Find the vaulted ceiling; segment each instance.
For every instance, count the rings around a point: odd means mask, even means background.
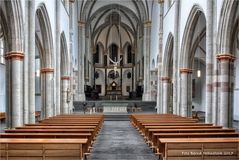
[[[78,15],[79,21],[83,21],[86,22],[86,33],[91,35],[92,40],[96,43],[99,38],[102,34],[106,35],[110,35],[111,31],[116,29],[119,34],[118,37],[121,37],[122,34],[127,36],[123,38],[132,43],[137,36],[143,36],[143,25],[145,21],[150,21],[152,17],[153,7],[154,3],[158,2],[155,0],[83,0],[78,2]]]

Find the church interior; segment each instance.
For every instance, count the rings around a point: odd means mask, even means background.
[[[0,0],[0,159],[25,160],[78,160],[153,160],[226,159],[235,160],[239,159],[239,0]]]

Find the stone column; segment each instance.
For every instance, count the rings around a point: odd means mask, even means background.
[[[218,71],[217,55],[217,47],[218,47],[215,42],[218,40],[217,37],[218,33],[217,24],[217,18],[214,18],[215,17],[217,16],[218,12],[216,8],[217,8],[217,3],[214,3],[213,1],[213,34],[213,63],[212,80],[212,123],[215,125],[219,124],[218,123],[218,103],[218,91],[219,87],[218,78]]]
[[[230,98],[230,63],[235,61],[235,56],[231,54],[219,54],[218,53],[217,58],[219,61],[219,67],[221,72],[220,77],[220,87],[219,92],[220,96],[219,113],[219,125],[221,125],[225,127],[232,127],[232,123],[231,120],[233,115],[231,107],[229,100]]]
[[[41,71],[41,76],[43,84],[43,89],[42,89],[44,93],[43,92],[42,101],[42,105],[43,117],[44,118],[52,117],[53,115],[53,106],[54,108],[53,101],[53,92],[52,87],[53,89],[54,83],[53,79],[54,69],[52,68],[42,68]]]
[[[160,6],[160,20],[159,24],[160,22],[159,31],[159,57],[158,68],[157,89],[157,103],[156,105],[157,109],[157,113],[163,113],[161,112],[160,111],[160,106],[162,111],[161,98],[162,98],[161,89],[162,87],[160,77],[161,77],[162,63],[163,47],[163,20],[164,6],[164,2],[163,0],[159,0]]]
[[[56,83],[55,81],[56,85],[55,91],[56,97],[55,115],[59,115],[60,114],[61,100],[61,94],[60,96],[61,90],[60,82],[61,70],[61,58],[60,43],[61,45],[60,36],[60,27],[61,29],[60,22],[61,18],[60,13],[60,8],[61,2],[58,0],[56,2],[56,34],[55,36],[56,40],[56,52],[55,60],[56,68],[55,66],[56,74],[55,72],[56,79],[55,77]]]
[[[181,116],[186,117],[190,116],[192,111],[191,101],[190,103],[191,98],[188,98],[192,95],[189,95],[190,92],[188,88],[189,88],[188,84],[191,85],[191,79],[192,69],[186,68],[182,68],[180,69],[181,77]]]
[[[163,111],[163,114],[169,113],[169,93],[170,81],[171,81],[170,77],[161,77],[162,85],[163,87],[162,98],[163,96],[162,101],[163,106],[162,104]]]
[[[61,110],[61,114],[69,114],[69,110],[68,99],[68,94],[70,93],[68,93],[70,90],[69,86],[70,78],[69,76],[62,76],[61,79],[61,84],[62,84],[61,88],[62,100],[60,101],[62,101],[61,105],[62,103]]]
[[[23,112],[24,118],[23,122],[24,124],[28,124],[29,122],[29,85],[28,87],[29,83],[29,69],[28,71],[29,67],[28,59],[29,51],[28,53],[29,48],[28,43],[24,43],[25,47],[24,53],[25,51],[24,60],[24,107]],[[27,42],[29,41],[29,19],[28,21],[29,15],[29,5],[30,1],[27,3],[25,3],[25,10],[26,14],[25,19],[26,23],[24,25],[24,35],[25,33],[24,41]]]
[[[29,55],[28,54],[29,60],[28,58],[29,64],[28,62],[29,70],[29,85],[28,83],[29,89],[29,123],[35,123],[35,1],[29,1],[29,38],[27,44],[28,42],[29,49],[28,51]]]
[[[150,46],[151,30],[151,21],[147,21],[145,22],[144,23],[144,86],[143,101],[150,101],[151,99],[151,92],[150,85],[151,87],[150,80]]]
[[[208,0],[207,3],[207,12],[206,31],[206,107],[205,122],[208,123],[212,123],[212,74],[213,66],[212,62],[213,52],[213,0]]]
[[[173,114],[179,114],[177,113],[178,101],[178,91],[177,93],[178,85],[178,75],[179,75],[178,71],[178,66],[179,48],[179,25],[179,10],[180,0],[175,0],[175,7],[174,26],[174,34],[173,51],[173,77],[172,81],[173,85]]]
[[[23,62],[24,56],[23,52],[17,51],[10,51],[12,52],[8,52],[5,56],[6,62],[8,66],[9,70],[10,73],[6,74],[8,75],[8,81],[9,85],[7,87],[7,128],[13,128],[24,125],[23,124]]]
[[[89,52],[90,45],[89,41],[90,41],[89,35],[87,35],[85,39],[85,53],[86,61],[85,62],[87,63],[84,64],[85,72],[85,79],[87,84],[90,85],[90,78],[89,75],[90,77],[89,73],[90,67],[89,60],[89,56],[90,52],[89,54],[90,50]]]
[[[78,49],[79,47],[78,52],[78,92],[77,90],[78,97],[78,101],[85,101],[84,84],[85,84],[84,69],[85,66],[84,65],[85,46],[85,22],[81,21],[78,22],[79,27],[78,34],[78,44],[79,42]]]

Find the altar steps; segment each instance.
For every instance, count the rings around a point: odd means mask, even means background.
[[[104,113],[104,121],[129,121],[129,115],[127,114],[121,113],[123,114],[117,113],[118,114],[108,113]]]

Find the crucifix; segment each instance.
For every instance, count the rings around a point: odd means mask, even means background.
[[[122,59],[122,56],[119,61],[116,61],[116,57],[115,56],[115,61],[113,61],[108,55],[109,60],[113,63],[115,73],[117,68],[117,67]]]

